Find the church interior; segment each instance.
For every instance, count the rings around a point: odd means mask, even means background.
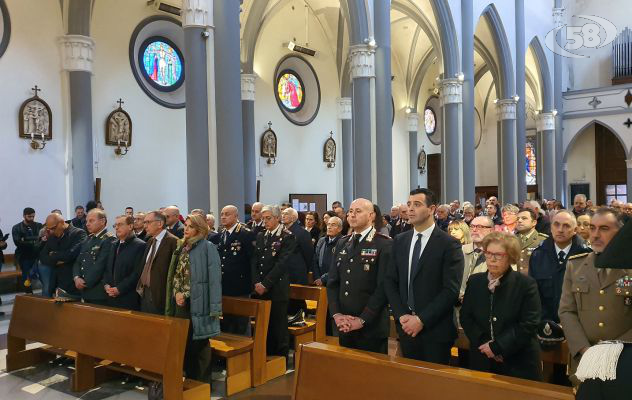
[[[579,240],[582,214],[603,218],[602,205],[632,215],[632,29],[628,20],[632,4],[626,0],[0,0],[0,157],[4,178],[0,197],[0,399],[290,399],[415,397],[427,389],[427,398],[575,399],[578,385],[565,375],[572,362],[573,344],[541,351],[540,380],[509,373],[473,371],[466,365],[474,339],[462,330],[457,303],[462,302],[466,279],[460,273],[447,323],[455,330],[448,363],[423,364],[433,358],[406,357],[405,320],[399,319],[383,280],[395,268],[397,237],[405,234],[414,196],[423,196],[432,221],[448,233],[460,219],[474,236],[473,219],[493,221],[491,228],[520,237],[520,216],[533,202],[537,218],[552,222],[545,232],[534,228],[555,243],[554,215],[567,214]],[[362,333],[372,327],[375,312],[369,308],[381,297],[389,326],[387,350],[374,353],[343,343],[359,319]],[[327,221],[338,221],[350,252],[375,236],[362,230],[366,204],[372,205],[367,228],[377,232],[376,248],[356,253],[367,274],[344,278],[345,246],[336,246]],[[373,295],[354,318],[341,318],[347,294],[344,288],[380,269]],[[189,296],[182,300],[161,287],[162,307],[155,313],[155,265],[168,238],[174,237],[171,253],[164,255],[163,285],[176,285]],[[132,238],[140,243],[126,282],[134,307],[122,302],[122,281],[116,281],[121,250]],[[273,329],[279,303],[288,308],[289,350],[276,354],[269,345],[280,334]],[[229,274],[227,257],[242,257],[246,290],[233,293],[224,284]],[[206,353],[207,380],[193,379],[187,368],[195,355]],[[86,295],[90,268],[103,265],[94,287],[104,296],[96,300]],[[405,258],[427,260],[426,242],[404,248]],[[286,260],[290,280],[275,269],[290,242],[295,252]],[[84,240],[60,255],[74,225]],[[410,309],[424,329],[431,329],[429,312]],[[311,234],[309,258],[300,256],[300,236]],[[599,244],[587,233],[581,245],[598,253]],[[331,299],[333,276],[340,280],[340,301]],[[196,271],[193,264],[203,249],[208,266]],[[316,271],[327,257],[333,255],[321,280]],[[298,279],[294,274],[295,262],[305,267]],[[263,279],[269,258],[273,278]],[[460,263],[469,262],[464,240]],[[202,236],[202,244],[190,239],[188,231]],[[378,246],[382,236],[392,254]],[[209,225],[200,228],[196,215]]]

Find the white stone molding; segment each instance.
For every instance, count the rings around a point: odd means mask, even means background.
[[[209,26],[210,15],[212,11],[212,5],[209,0],[183,0],[182,3],[181,15],[182,19],[182,28],[193,27],[200,27],[205,28]]]
[[[626,160],[626,163],[627,169],[632,169],[632,159],[628,160]]]
[[[499,121],[508,120],[515,120],[517,111],[517,101],[514,99],[501,99],[496,102],[498,119]]]
[[[336,102],[337,104],[337,113],[338,119],[343,120],[352,120],[352,99],[349,97],[344,97],[342,98],[337,98]]]
[[[541,132],[546,131],[550,131],[555,130],[555,116],[552,112],[544,113],[540,112],[537,116],[536,119],[536,131]]]
[[[553,17],[554,25],[556,28],[562,26],[565,12],[565,8],[553,8]]]
[[[457,78],[450,78],[448,79],[444,79],[441,81],[440,98],[440,104],[442,107],[447,104],[462,103],[463,99],[462,91],[463,85],[463,81]]]
[[[562,168],[563,166],[563,171],[567,172],[568,170],[568,165],[567,163],[563,163]]]
[[[375,77],[375,51],[374,47],[367,45],[355,45],[350,47],[350,68],[351,78],[368,78]]]
[[[419,114],[416,112],[412,112],[408,114],[407,115],[407,122],[408,132],[418,132],[419,126]]]
[[[255,101],[255,94],[256,90],[255,88],[256,78],[256,74],[241,74],[241,100]]]
[[[59,41],[61,45],[62,59],[62,66],[65,71],[79,71],[92,72],[93,59],[93,55],[95,47],[95,43],[93,39],[89,37],[81,35],[67,35],[60,37]]]

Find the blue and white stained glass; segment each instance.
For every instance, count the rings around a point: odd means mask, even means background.
[[[161,87],[168,88],[177,84],[181,79],[183,71],[182,61],[178,51],[169,44],[163,41],[157,40],[148,44],[145,48],[142,55],[142,64],[148,77],[155,83]]]

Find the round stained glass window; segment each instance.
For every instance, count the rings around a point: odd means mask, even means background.
[[[436,117],[435,112],[429,107],[425,109],[424,114],[424,125],[426,134],[431,135],[435,132],[436,128]]]
[[[167,92],[176,90],[182,85],[184,78],[184,60],[181,52],[173,42],[164,37],[150,37],[140,46],[138,59],[141,71],[146,80],[156,89]]]
[[[299,75],[295,72],[291,70],[284,70],[279,73],[277,80],[277,87],[276,94],[277,100],[282,107],[289,112],[298,112],[303,107],[305,96],[303,83]]]

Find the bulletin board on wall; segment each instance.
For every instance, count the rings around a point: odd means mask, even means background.
[[[299,212],[303,212],[314,211],[318,213],[321,218],[323,214],[327,211],[327,194],[289,194],[289,203],[292,204],[292,208],[296,209]]]

